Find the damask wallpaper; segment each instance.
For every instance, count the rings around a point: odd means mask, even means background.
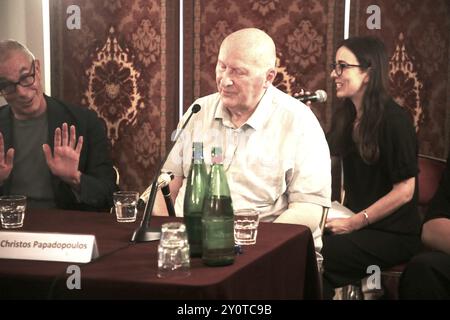
[[[351,21],[356,35],[374,35],[383,39],[388,49],[390,59],[390,76],[392,93],[397,102],[409,110],[414,118],[419,142],[419,153],[445,159],[450,146],[450,77],[450,2],[446,0],[401,0],[393,2],[389,0],[357,0],[352,2],[352,16],[356,17]],[[381,19],[380,29],[369,30],[367,26],[368,15],[365,10],[371,5],[379,6]]]
[[[120,188],[143,191],[150,183],[170,141],[170,136],[176,126],[178,113],[176,103],[178,97],[177,78],[173,76],[179,72],[176,62],[178,58],[178,7],[176,1],[138,0],[62,0],[51,2],[52,78],[52,92],[54,96],[71,103],[93,109],[105,123],[112,148],[112,158],[120,173]]]
[[[178,48],[178,1],[166,0],[60,0],[51,2],[52,95],[69,102],[94,109],[107,125],[113,160],[121,175],[120,188],[143,191],[151,181],[162,158],[171,144],[170,137],[178,121],[178,51],[183,50],[184,64],[183,86],[184,110],[197,98],[216,91],[215,78],[215,66],[220,43],[231,32],[244,27],[259,27],[272,36],[277,46],[278,74],[275,85],[290,95],[302,88],[310,90],[324,89],[328,94],[327,103],[313,104],[313,110],[325,131],[329,130],[332,106],[335,102],[334,87],[329,77],[337,43],[343,38],[344,22],[344,0],[184,0],[184,47]],[[443,158],[450,147],[450,83],[449,79],[450,3],[446,0],[353,0],[351,8],[350,35],[374,34],[381,37],[387,45],[391,59],[391,82],[393,95],[414,117],[419,139],[421,153]],[[367,26],[367,8],[372,5],[380,7],[381,29],[370,30]],[[81,16],[79,28],[71,28],[68,22],[72,14],[68,7],[72,5],[78,6]]]

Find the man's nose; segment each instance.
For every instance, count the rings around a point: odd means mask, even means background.
[[[229,86],[233,85],[233,80],[225,73],[224,73],[221,80],[221,85],[224,86]]]

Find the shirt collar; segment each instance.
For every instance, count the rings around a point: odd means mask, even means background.
[[[274,88],[271,84],[264,94],[253,113],[244,125],[246,124],[256,130],[261,129],[270,117],[272,109],[272,103],[274,91]],[[220,99],[219,100],[214,116],[215,119],[222,119],[223,124],[226,126],[233,127],[229,113],[225,111],[225,109]]]

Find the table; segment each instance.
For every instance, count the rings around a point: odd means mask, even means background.
[[[81,289],[68,290],[66,282],[71,273],[67,273],[67,268],[74,263],[0,259],[0,299],[7,299],[222,299],[319,299],[319,282],[313,242],[310,230],[306,226],[284,224],[260,223],[256,245],[243,247],[243,254],[237,256],[233,265],[221,267],[209,267],[204,265],[199,257],[191,259],[191,275],[183,279],[160,279],[156,276],[157,270],[157,246],[159,241],[143,243],[129,243],[134,229],[139,226],[140,218],[134,223],[118,223],[113,215],[105,213],[55,210],[29,209],[26,214],[24,227],[18,231],[95,234],[100,256],[92,262],[85,264],[77,264],[81,271]],[[180,220],[182,218],[152,217],[151,226],[157,227],[168,221]]]

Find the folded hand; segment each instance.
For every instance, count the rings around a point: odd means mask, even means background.
[[[326,221],[325,228],[326,230],[334,234],[342,234],[349,233],[355,230],[356,230],[356,226],[354,225],[353,220],[352,218],[334,218],[336,219],[331,219]]]

